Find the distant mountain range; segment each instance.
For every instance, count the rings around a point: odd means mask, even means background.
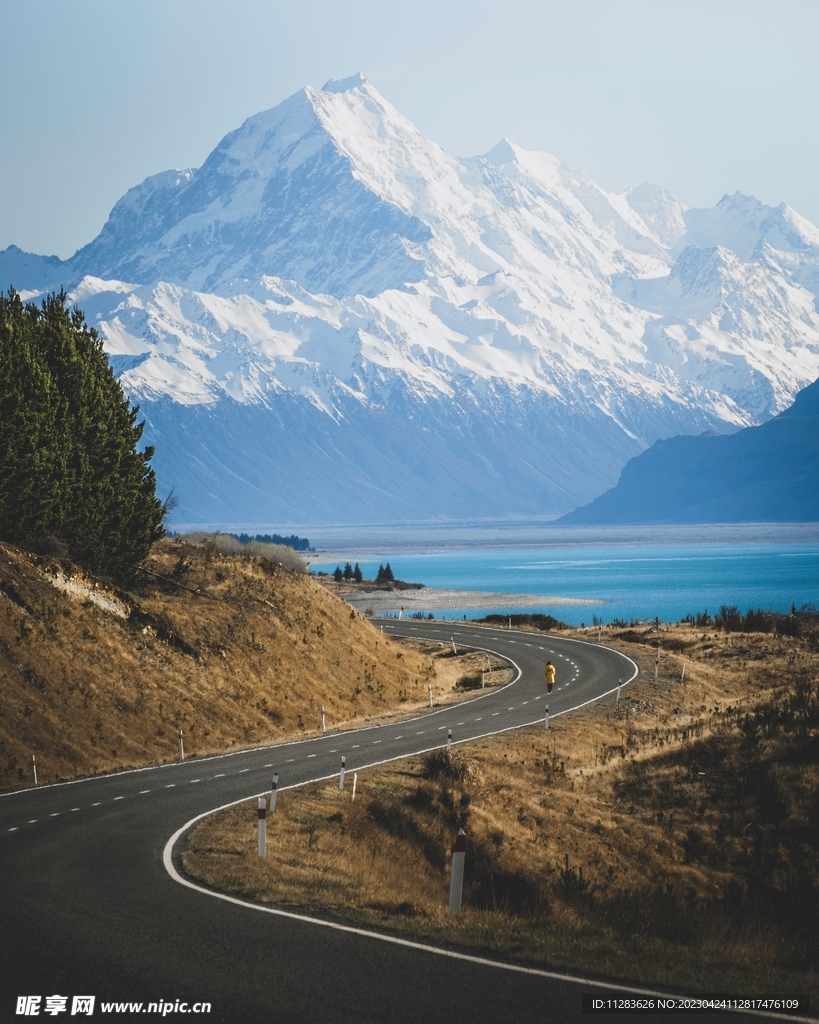
[[[98,331],[127,393],[141,408],[161,490],[176,487],[179,522],[259,525],[562,514],[614,485],[626,462],[658,440],[683,433],[728,432],[764,422],[788,407],[799,390],[819,376],[819,230],[784,204],[774,209],[743,195],[726,196],[712,210],[689,209],[666,190],[648,184],[614,195],[546,153],[528,152],[505,140],[483,156],[457,160],[428,140],[360,76],[301,91],[225,136],[199,169],[164,171],[132,189],[116,204],[99,236],[66,261],[9,248],[0,253],[0,286],[13,285],[29,298],[64,285]]]
[[[819,379],[799,393],[792,406],[761,426],[745,428],[729,436],[682,436],[656,442],[652,447],[626,464],[616,487],[559,520],[563,524],[604,525],[745,522],[819,522]]]

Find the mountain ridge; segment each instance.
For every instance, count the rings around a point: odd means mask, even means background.
[[[819,375],[819,230],[787,207],[768,208],[751,197],[725,195],[713,210],[692,210],[660,186],[643,184],[616,196],[549,154],[527,152],[505,138],[483,156],[458,159],[428,140],[360,75],[318,89],[307,87],[225,136],[199,168],[154,174],[119,200],[98,237],[65,262],[9,248],[0,253],[0,276],[31,297],[64,284],[101,335],[127,393],[141,406],[160,481],[177,484],[184,521],[246,521],[241,508],[266,504],[270,523],[295,506],[295,521],[311,522],[316,490],[309,477],[327,469],[323,453],[335,449],[337,466],[370,452],[360,470],[383,500],[378,514],[412,506],[421,515],[470,515],[478,498],[487,449],[500,493],[491,499],[501,514],[527,509],[559,515],[614,484],[625,461],[663,437],[706,430],[730,431],[762,422],[788,406],[799,389]],[[240,476],[221,477],[228,501],[206,496],[221,485],[208,469],[209,489],[185,459],[207,468],[209,447],[218,442],[219,416],[251,466]],[[296,437],[304,460],[296,477],[287,472],[295,503],[256,479],[252,467]],[[435,457],[465,466],[461,501],[417,483],[439,478]],[[414,432],[382,419],[388,409],[438,435],[426,465]],[[340,504],[352,515],[357,491],[333,471]],[[513,474],[505,450],[531,451],[535,436],[539,449]],[[208,442],[197,441],[195,409],[208,409]]]
[[[696,437],[680,436],[662,440],[627,463],[616,486],[588,504],[558,519],[560,525],[608,525],[752,522],[819,522],[819,485],[815,476],[819,461],[819,379],[800,392],[792,406],[762,425],[745,428],[731,435],[705,434]]]

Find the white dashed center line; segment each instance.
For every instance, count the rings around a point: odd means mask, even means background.
[[[100,802],[96,802],[91,804],[92,807],[100,806]]]
[[[225,773],[220,773],[216,775],[213,777],[216,778],[225,777]]]
[[[175,784],[169,784],[164,787],[166,788],[175,788]]]
[[[118,796],[114,798],[114,802],[115,801],[123,800],[125,798],[122,796]]]
[[[38,819],[32,819],[27,822],[28,823],[37,823]]]
[[[317,757],[317,754],[310,754],[309,756],[308,754],[308,759]]]
[[[18,827],[15,826],[8,829],[9,832],[12,832],[18,830]]]
[[[192,779],[194,780],[190,780],[189,784],[199,783],[202,780],[198,779]]]
[[[146,789],[147,790],[139,791],[139,795],[143,795],[148,793],[151,791]]]
[[[249,771],[251,769],[247,768],[239,771],[238,773],[245,773]]]
[[[373,741],[373,745],[376,745],[381,743],[383,741],[379,740],[375,740],[377,741]]]
[[[73,812],[78,811],[81,809],[78,807],[74,807],[70,809]]]
[[[59,816],[59,813],[61,812],[54,812],[49,815],[50,817],[54,817]]]

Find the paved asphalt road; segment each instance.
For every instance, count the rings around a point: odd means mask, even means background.
[[[601,993],[590,985],[490,966],[251,909],[178,884],[162,864],[169,838],[196,815],[269,789],[271,773],[278,770],[282,788],[335,774],[344,753],[348,771],[443,745],[450,727],[456,742],[543,720],[546,700],[542,671],[547,656],[557,665],[557,684],[549,700],[551,716],[572,709],[630,680],[637,670],[626,657],[596,645],[514,631],[484,629],[464,624],[389,621],[383,628],[393,635],[417,635],[491,650],[512,660],[521,672],[516,681],[497,691],[405,721],[270,747],[0,795],[0,1021],[24,1019],[16,1014],[18,996],[41,995],[41,1020],[47,995],[69,996],[67,1013],[45,1019],[68,1019],[74,995],[95,995],[99,1017],[101,1001],[211,1002],[208,1016],[171,1013],[167,1019],[328,1024],[382,1024],[462,1020],[473,1022],[566,1022],[581,1019],[581,993]],[[140,1014],[108,1013],[107,1020],[138,1020]]]

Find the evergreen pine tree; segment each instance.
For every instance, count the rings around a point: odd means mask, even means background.
[[[363,576],[362,572],[358,563],[356,563],[353,572],[353,578],[357,584],[358,583],[362,582]]]
[[[156,479],[149,465],[154,449],[136,450],[144,427],[136,422],[139,407],[131,407],[110,367],[96,332],[86,326],[81,312],[65,310],[66,293],[48,296],[39,307],[23,303],[13,290],[0,297],[0,485],[0,537],[25,545],[46,532],[63,538],[73,559],[91,571],[129,583],[153,542],[164,534],[162,522],[167,508],[155,496]]]
[[[349,582],[353,574],[353,570],[351,565],[348,561],[345,565],[343,572],[344,579]]]
[[[340,567],[337,566],[333,574],[334,578],[337,583],[341,582],[343,578],[343,573]]]

